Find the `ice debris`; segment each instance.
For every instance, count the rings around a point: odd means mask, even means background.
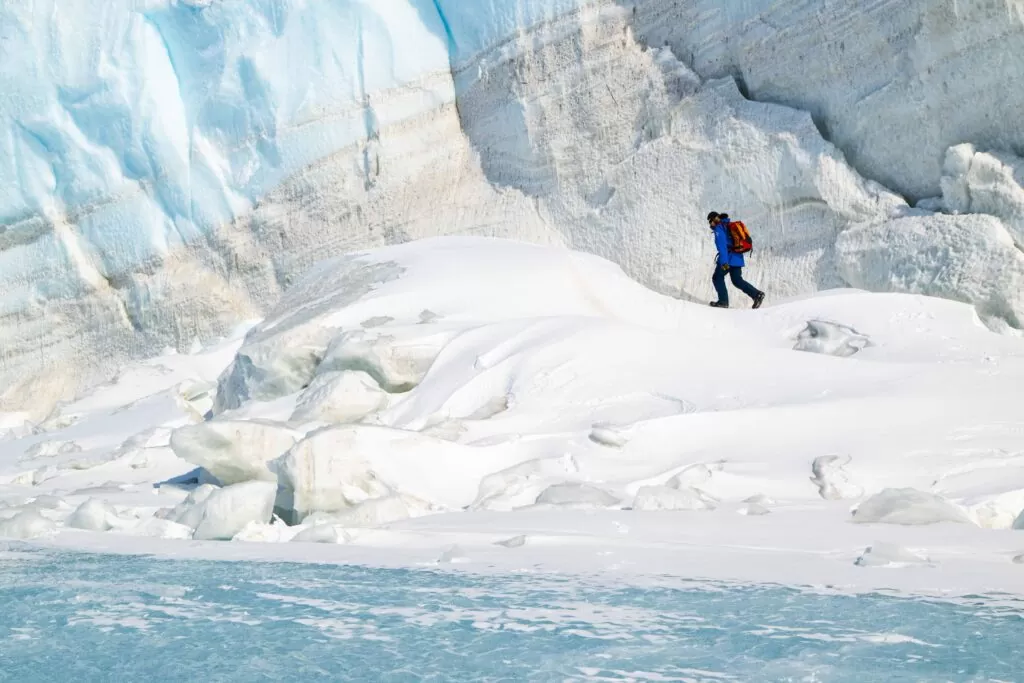
[[[972,524],[972,520],[962,508],[937,495],[910,488],[887,488],[867,499],[857,507],[853,514],[853,521],[857,523],[878,523],[904,525],[924,525],[945,522]]]

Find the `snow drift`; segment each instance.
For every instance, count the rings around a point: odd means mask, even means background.
[[[16,0],[0,8],[0,239],[0,407],[27,408],[36,420],[95,379],[105,379],[124,361],[229,333],[238,322],[260,317],[315,261],[357,249],[442,234],[470,233],[565,245],[607,257],[652,289],[700,301],[710,296],[706,272],[711,255],[702,220],[709,208],[728,209],[753,226],[758,250],[749,273],[776,299],[844,285],[945,296],[978,305],[983,314],[1019,326],[1021,274],[1018,153],[1024,28],[1019,1],[830,3],[756,0],[727,6],[702,0],[510,0],[479,4],[441,0],[346,0],[331,3],[179,2],[120,3]],[[933,210],[988,213],[970,220],[911,209],[901,194]],[[310,361],[299,352],[278,362],[293,366],[297,382]]]
[[[0,443],[0,536],[140,552],[419,565],[451,562],[516,571],[555,568],[697,576],[841,585],[877,583],[1019,587],[1020,532],[1011,529],[1024,506],[1024,457],[1020,452],[1019,394],[1024,378],[1024,343],[987,329],[971,305],[930,297],[845,290],[794,299],[758,311],[720,310],[660,295],[630,279],[621,267],[591,254],[493,238],[443,237],[366,250],[325,261],[300,279],[264,319],[233,341],[124,367],[118,380],[60,408],[45,425],[18,426],[18,434]],[[201,419],[189,397],[210,409]],[[328,391],[341,375],[356,380]],[[333,406],[311,417],[309,406]]]

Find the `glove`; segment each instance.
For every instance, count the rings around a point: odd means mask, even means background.
[[[723,272],[727,272],[730,270],[730,266],[727,264],[723,264],[722,263],[721,268]]]

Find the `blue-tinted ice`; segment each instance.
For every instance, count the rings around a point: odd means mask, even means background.
[[[0,555],[0,681],[253,681],[257,680],[458,681],[674,680],[679,681],[1024,681],[1024,606],[1013,601],[935,602],[880,596],[845,597],[769,587],[601,585],[574,578],[535,574],[481,576],[467,573],[292,564],[186,562],[137,557],[64,553],[24,549]]]

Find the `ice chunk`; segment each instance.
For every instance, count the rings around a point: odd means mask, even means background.
[[[267,467],[268,462],[279,457],[297,442],[301,434],[280,424],[259,420],[226,420],[208,422],[182,427],[174,431],[171,437],[170,446],[178,457],[203,468],[226,485],[252,480],[276,481],[277,477]]]
[[[388,395],[369,374],[361,371],[342,371],[318,374],[299,399],[291,420],[295,422],[318,422],[341,424],[356,422],[386,406],[388,401]]]
[[[297,523],[313,512],[338,512],[367,500],[399,493],[445,509],[461,508],[471,502],[482,475],[509,461],[512,453],[500,447],[471,447],[445,441],[414,432],[378,426],[362,425],[346,425],[314,431],[273,464],[282,488],[280,504],[283,517],[291,523]]]
[[[890,487],[872,496],[859,505],[853,514],[853,521],[857,523],[878,523],[908,525],[924,525],[945,522],[973,524],[972,520],[963,509],[937,495],[909,488],[894,489]]]
[[[200,416],[206,415],[214,406],[217,384],[213,382],[193,378],[183,381],[178,385],[177,390],[182,399]]]
[[[819,320],[812,320],[807,323],[806,328],[799,333],[794,350],[818,353],[840,357],[848,357],[855,354],[870,344],[868,337],[847,326],[836,323]]]
[[[931,562],[927,557],[897,545],[883,542],[876,542],[865,550],[855,561],[854,565],[868,567],[895,567],[913,565],[927,564]]]
[[[350,370],[361,371],[370,375],[380,388],[389,393],[400,393],[409,391],[421,382],[434,360],[453,335],[449,332],[438,332],[425,335],[422,327],[391,329],[385,333],[379,330],[354,330],[343,334],[331,343],[317,373]]]
[[[593,425],[589,437],[591,441],[608,447],[617,448],[621,448],[627,444],[632,434],[630,429],[608,424],[601,423]]]
[[[248,481],[213,491],[203,502],[198,504],[196,514],[199,520],[192,538],[198,540],[230,540],[252,522],[268,523],[272,516],[277,490],[276,483],[261,481]]]
[[[619,504],[619,499],[608,491],[586,483],[563,483],[549,486],[540,493],[535,501],[537,505],[552,505],[570,507],[611,507]]]
[[[0,509],[0,517],[12,518],[23,512],[33,512],[53,521],[62,521],[73,509],[61,499],[55,496],[40,496],[14,507]]]
[[[527,541],[527,536],[523,535],[518,535],[504,540],[498,541],[494,544],[509,548],[514,548],[523,547]]]
[[[941,181],[943,209],[953,213],[976,213],[987,214],[1000,218],[1018,244],[1024,244],[1024,158],[1007,153],[978,151],[972,144],[961,144],[947,149]]]
[[[22,510],[9,519],[0,520],[0,537],[19,539],[30,539],[54,535],[57,530],[56,523],[34,510]]]
[[[906,217],[857,225],[839,235],[836,244],[837,261],[843,278],[853,287],[875,291],[905,292],[946,298],[973,304],[982,316],[1000,318],[1018,326],[1024,317],[1024,258],[1004,224],[996,217],[981,215],[912,215]]]
[[[640,511],[672,510],[687,511],[712,510],[717,506],[713,500],[691,488],[677,488],[666,486],[644,486],[638,490],[633,502],[632,509]]]
[[[66,527],[95,531],[107,531],[117,526],[117,514],[114,508],[107,503],[96,498],[89,498],[80,505],[65,521]]]
[[[701,463],[697,463],[688,466],[672,477],[665,484],[665,486],[678,489],[685,489],[690,488],[697,489],[710,483],[715,472],[722,471],[722,463],[716,463],[709,464]]]
[[[166,519],[189,527],[194,530],[201,520],[201,505],[208,497],[220,487],[208,483],[199,485],[189,493],[186,499],[173,508],[166,508],[157,512],[155,516],[161,519]]]
[[[295,542],[318,543],[339,544],[346,543],[351,539],[343,529],[331,524],[316,524],[300,531],[290,541]]]
[[[1024,510],[1022,510],[1015,519],[1012,524],[1012,529],[1017,530],[1024,530]]]
[[[863,494],[863,489],[852,481],[844,468],[853,460],[850,456],[842,457],[834,455],[816,457],[812,464],[812,475],[811,480],[819,489],[819,495],[826,500],[838,500],[858,497]]]
[[[73,440],[48,440],[42,441],[28,448],[23,455],[23,459],[48,458],[68,454],[82,452],[81,446]]]
[[[316,432],[299,443],[275,464],[282,490],[283,511],[287,514],[286,521],[297,524],[314,512],[337,512],[371,499],[388,496],[392,492],[390,487],[381,481],[361,450],[357,434],[344,428]]]
[[[438,564],[461,563],[467,562],[469,561],[464,550],[459,545],[455,544],[445,549],[437,560]]]

